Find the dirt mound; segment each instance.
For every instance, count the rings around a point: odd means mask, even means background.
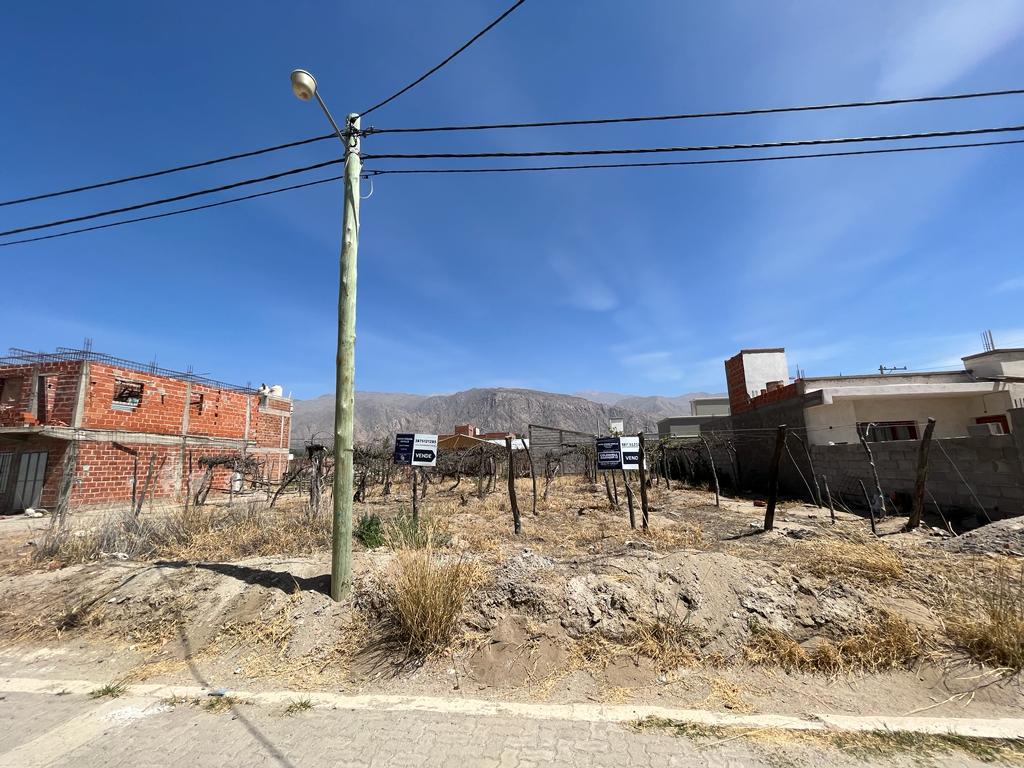
[[[1024,517],[1015,517],[991,523],[965,533],[958,537],[942,542],[941,546],[948,551],[978,554],[995,554],[1024,557]]]

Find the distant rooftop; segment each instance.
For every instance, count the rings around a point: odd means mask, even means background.
[[[141,363],[86,349],[78,349],[58,347],[54,353],[35,352],[11,347],[7,356],[0,357],[0,366],[11,365],[26,365],[61,362],[96,362],[139,372],[187,381],[219,389],[236,391],[255,395],[257,390],[248,385],[244,386],[231,384],[194,374],[191,370],[185,372],[164,368],[157,365],[155,361],[150,363]]]

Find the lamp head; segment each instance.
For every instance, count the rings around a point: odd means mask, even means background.
[[[317,84],[313,75],[306,71],[301,69],[296,69],[291,72],[291,83],[293,92],[297,98],[304,101],[308,101],[316,94]]]

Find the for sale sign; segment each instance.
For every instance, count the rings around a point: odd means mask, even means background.
[[[638,470],[640,462],[640,449],[639,438],[635,436],[631,437],[622,436],[618,438],[620,443],[620,447],[622,459],[622,464],[621,468],[625,470]]]
[[[597,467],[599,471],[622,469],[622,454],[619,437],[598,437],[596,441]]]
[[[398,433],[396,437],[394,453],[394,463],[399,465],[426,466],[436,466],[438,435],[431,434]]]
[[[596,441],[597,463],[597,471],[614,470],[638,470],[640,466],[640,444],[639,437],[614,436],[610,437],[598,437]]]

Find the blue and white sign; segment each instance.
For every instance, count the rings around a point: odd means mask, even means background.
[[[431,434],[398,433],[396,437],[394,453],[394,463],[400,465],[422,466],[431,467],[436,466],[438,435]]]

